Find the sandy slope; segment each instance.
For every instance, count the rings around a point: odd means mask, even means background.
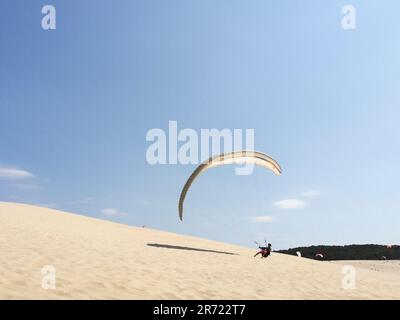
[[[398,272],[375,271],[362,267],[357,269],[356,290],[342,290],[342,265],[338,263],[320,262],[274,253],[267,259],[253,259],[254,250],[232,245],[143,228],[136,228],[49,209],[25,205],[0,202],[0,299],[41,299],[45,298],[58,299],[106,299],[176,299],[274,299],[287,298],[292,299],[389,298],[400,299],[400,276]],[[46,264],[56,267],[56,289],[43,289],[41,270]],[[189,250],[167,246],[178,246],[210,251]]]

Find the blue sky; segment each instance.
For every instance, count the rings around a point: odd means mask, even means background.
[[[9,1],[0,3],[0,200],[37,204],[128,224],[160,229],[249,246],[267,237],[275,249],[311,244],[400,243],[399,165],[400,161],[400,80],[399,1],[367,1],[213,1]],[[254,128],[256,148],[274,157],[283,167],[283,175],[278,177],[260,167],[250,176],[236,176],[229,166],[208,171],[196,181],[186,200],[185,222],[178,220],[177,205],[179,192],[195,165],[149,165],[144,157],[149,143],[145,139],[147,131],[153,128],[167,129],[170,120],[176,120],[180,129],[225,128]],[[41,27],[41,7],[47,4],[53,4],[57,11],[57,30],[44,31]],[[353,4],[357,11],[357,30],[342,30],[342,6]]]

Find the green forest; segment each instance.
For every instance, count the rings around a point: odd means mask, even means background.
[[[275,252],[298,256],[298,251],[302,257],[319,260],[400,260],[400,246],[395,245],[391,246],[371,244],[359,245],[352,244],[354,245],[334,246],[323,245],[303,247],[291,248],[287,250],[279,250]]]

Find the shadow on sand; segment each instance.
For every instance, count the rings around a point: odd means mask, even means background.
[[[239,254],[228,252],[220,251],[205,249],[196,248],[183,246],[170,245],[166,244],[150,243],[148,243],[147,246],[170,249],[185,250],[195,251],[204,252],[216,253],[221,254],[233,255],[237,255]]]

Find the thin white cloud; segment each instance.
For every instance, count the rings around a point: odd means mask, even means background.
[[[103,215],[115,216],[116,215],[126,215],[126,213],[118,210],[119,209],[111,208],[105,208],[100,211]]]
[[[29,178],[33,178],[34,176],[33,174],[27,171],[15,168],[5,167],[0,167],[0,179],[13,180],[25,179]]]
[[[258,223],[270,223],[274,221],[274,217],[272,216],[264,215],[266,216],[255,216],[250,218],[251,220],[252,221]]]
[[[278,201],[274,203],[274,207],[275,206],[281,209],[299,209],[305,206],[305,202],[303,200],[297,199],[286,199],[284,200]]]
[[[311,189],[307,190],[301,193],[300,195],[304,197],[312,197],[321,195],[323,193],[319,190],[315,189]]]
[[[117,209],[111,208],[104,208],[106,209],[102,209],[101,212],[102,214],[107,215],[115,215],[119,214],[119,211]]]

